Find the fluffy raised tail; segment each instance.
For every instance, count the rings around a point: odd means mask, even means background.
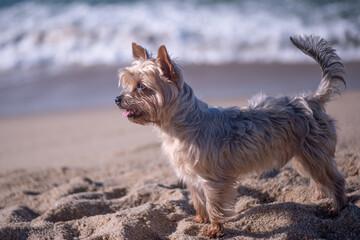
[[[346,87],[344,66],[340,57],[336,54],[334,49],[330,45],[327,41],[317,36],[313,36],[305,36],[304,37],[298,36],[290,37],[291,42],[299,49],[306,54],[310,56],[318,62],[321,67],[322,71],[322,78],[318,87],[313,97],[319,101],[320,103],[324,104],[332,99],[335,94],[340,94],[342,90]]]

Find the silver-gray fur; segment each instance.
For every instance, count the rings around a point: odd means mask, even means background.
[[[196,98],[192,89],[182,78],[180,73],[176,74],[177,79],[164,78],[162,71],[157,66],[161,60],[147,60],[143,63],[135,62],[136,64],[126,70],[129,76],[126,81],[139,81],[133,78],[139,70],[147,72],[151,70],[153,75],[146,73],[146,81],[150,83],[163,81],[167,84],[153,84],[151,92],[157,96],[150,101],[162,100],[148,104],[142,104],[147,98],[136,99],[140,104],[148,106],[149,109],[142,109],[144,116],[150,116],[148,122],[154,123],[160,131],[163,139],[163,149],[168,154],[179,176],[187,185],[191,193],[197,214],[195,221],[200,222],[211,221],[211,227],[204,234],[210,237],[221,236],[224,224],[231,216],[236,193],[235,187],[240,175],[255,171],[260,172],[282,167],[292,159],[296,167],[300,173],[311,178],[317,190],[328,194],[334,201],[334,210],[338,213],[346,204],[345,183],[333,160],[337,141],[335,122],[324,110],[324,105],[338,90],[335,83],[340,82],[345,83],[343,66],[340,59],[325,40],[311,36],[290,38],[297,47],[317,60],[323,69],[323,77],[316,93],[294,97],[268,97],[264,95],[257,95],[250,100],[248,106],[243,108],[232,107],[226,108],[209,107],[207,104]],[[128,95],[137,98],[135,93],[124,93],[119,106],[123,109],[127,102],[134,102],[133,99],[126,99]],[[167,59],[161,63],[175,64],[163,55]],[[180,70],[174,66],[175,72]],[[170,92],[165,88],[171,88]]]
[[[323,104],[327,102],[336,94],[340,94],[343,88],[346,87],[345,76],[345,71],[344,66],[341,59],[335,52],[328,42],[321,38],[317,36],[309,36],[305,37],[295,36],[290,38],[291,42],[299,49],[306,54],[310,56],[318,62],[322,70],[322,78],[319,86],[314,96],[320,100]]]

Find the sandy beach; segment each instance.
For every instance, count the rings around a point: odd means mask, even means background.
[[[188,190],[178,180],[166,157],[161,153],[160,140],[152,127],[134,125],[123,118],[113,101],[118,92],[116,79],[117,67],[99,67],[92,68],[79,68],[68,71],[48,74],[34,73],[33,78],[39,78],[30,83],[0,88],[0,239],[204,239],[200,233],[204,226],[190,221],[195,214]],[[245,176],[240,179],[233,220],[225,224],[225,239],[359,239],[360,231],[360,63],[350,63],[345,65],[347,70],[347,91],[328,104],[326,109],[337,121],[339,139],[336,155],[336,161],[347,183],[348,206],[336,217],[328,212],[332,202],[328,198],[313,200],[314,190],[309,187],[309,180],[300,176],[288,165],[281,169],[258,175]],[[260,91],[272,95],[297,93],[315,89],[320,79],[320,70],[316,64],[249,64],[241,65],[232,64],[219,66],[184,66],[185,80],[191,84],[198,96],[213,105],[224,106],[246,106],[247,98]]]

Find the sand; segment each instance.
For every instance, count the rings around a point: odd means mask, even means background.
[[[134,125],[121,117],[121,112],[114,106],[93,106],[88,108],[70,109],[52,112],[46,111],[30,114],[3,115],[0,120],[0,239],[204,239],[201,235],[203,225],[190,221],[195,214],[189,193],[185,186],[179,183],[170,164],[160,149],[160,141],[152,127]],[[309,186],[309,180],[300,176],[288,165],[279,171],[275,170],[261,175],[251,175],[242,177],[237,188],[238,192],[233,220],[225,224],[225,235],[222,239],[360,239],[360,91],[355,87],[350,87],[347,92],[327,106],[328,112],[338,120],[339,140],[336,156],[336,161],[347,182],[348,205],[337,217],[330,213],[331,200],[327,198],[317,200],[313,199],[314,191]],[[218,98],[218,92],[208,90],[201,93],[213,104],[225,106],[246,104],[246,96]],[[201,90],[201,82],[193,81],[196,88]],[[211,89],[217,82],[210,82],[207,89]]]

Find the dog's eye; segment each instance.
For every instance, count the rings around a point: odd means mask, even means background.
[[[145,88],[145,85],[141,83],[138,83],[137,88],[137,89],[142,90],[146,89]]]

